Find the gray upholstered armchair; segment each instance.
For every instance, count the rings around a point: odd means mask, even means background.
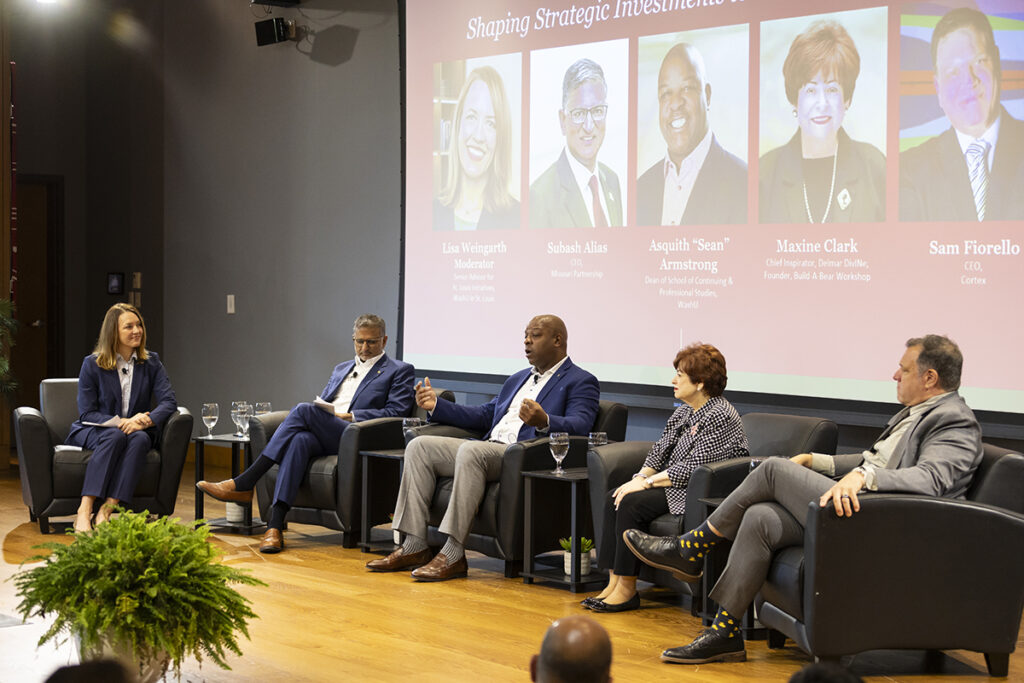
[[[355,422],[345,429],[339,444],[338,453],[312,459],[285,521],[323,526],[342,532],[342,547],[355,547],[360,540],[362,505],[362,462],[359,451],[403,448],[405,443],[401,417],[387,417]],[[250,419],[250,445],[254,460],[260,455],[277,429],[288,415],[288,411],[276,411]],[[374,507],[369,513],[374,514],[380,505],[389,505],[387,512],[393,511],[398,489],[398,477],[375,477],[372,482]],[[258,482],[255,489],[261,514],[266,518],[272,504],[279,467],[275,464]],[[438,398],[455,402],[454,392],[434,387]],[[411,416],[426,418],[426,412],[414,405]]]
[[[49,517],[74,516],[81,501],[85,470],[93,451],[63,445],[72,424],[79,417],[77,405],[78,379],[74,378],[44,379],[40,385],[40,410],[30,407],[19,407],[14,412],[14,426],[23,496],[32,520],[38,522],[41,533],[49,533]],[[154,514],[169,515],[173,512],[192,431],[193,417],[186,408],[179,407],[163,427],[159,443],[147,453],[142,475],[132,500],[123,504],[135,511],[147,510]]]
[[[780,456],[788,457],[799,453],[813,451],[829,454],[835,453],[839,432],[835,423],[828,419],[769,413],[749,413],[742,416],[743,426],[749,442],[750,458],[738,458],[697,467],[691,477],[687,491],[687,508],[684,515],[665,514],[652,521],[649,533],[660,536],[676,536],[699,526],[707,515],[700,499],[724,498],[748,475],[750,459]],[[653,443],[637,441],[603,446],[593,450],[588,456],[589,483],[595,538],[600,539],[603,522],[603,506],[606,493],[629,480],[640,469]],[[697,587],[680,581],[666,572],[643,565],[639,578],[675,589],[684,594],[697,594]],[[691,605],[695,615],[697,606],[695,600]]]
[[[466,543],[466,548],[503,560],[505,576],[512,578],[521,572],[523,557],[524,486],[522,471],[552,469],[554,464],[550,453],[548,437],[541,437],[512,444],[506,448],[499,480],[488,484]],[[593,431],[605,431],[612,442],[624,439],[629,410],[624,404],[601,400]],[[437,529],[447,509],[454,479],[442,476],[438,481],[430,511],[429,543],[440,546],[445,538]],[[446,425],[428,424],[407,433],[408,440],[422,434],[468,438],[481,438],[481,434]],[[567,518],[569,500],[537,500],[534,517],[541,520]],[[587,441],[586,436],[572,436],[570,440],[570,450],[563,463],[563,467],[582,467],[586,465]],[[557,547],[556,525],[546,525],[534,534],[537,547]]]

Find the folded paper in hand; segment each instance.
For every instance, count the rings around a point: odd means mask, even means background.
[[[335,408],[334,404],[326,401],[319,396],[317,396],[314,401],[314,405],[331,414],[331,415],[335,415]]]
[[[119,426],[120,422],[120,417],[115,416],[102,423],[91,422],[87,421],[83,421],[82,424],[86,426],[103,427],[115,427]]]

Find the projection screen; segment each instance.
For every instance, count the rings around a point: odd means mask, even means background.
[[[991,0],[972,4],[992,27],[996,52],[977,25],[960,25],[979,13],[951,14],[933,57],[932,36],[943,17],[965,2],[801,2],[782,0],[611,0],[607,2],[405,0],[405,168],[402,356],[419,370],[503,375],[526,366],[521,342],[524,326],[535,313],[556,313],[568,324],[570,357],[605,382],[666,386],[676,350],[697,339],[718,346],[729,361],[729,390],[885,402],[895,400],[891,378],[906,338],[934,331],[958,341],[965,355],[962,392],[974,409],[1024,414],[1024,365],[1015,354],[1023,326],[1018,299],[1024,292],[1024,15],[1021,2]]]

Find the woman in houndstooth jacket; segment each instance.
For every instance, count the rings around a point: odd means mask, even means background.
[[[609,570],[609,584],[599,595],[584,600],[582,604],[595,612],[615,612],[636,609],[640,601],[635,587],[640,563],[624,544],[621,534],[628,529],[647,530],[651,521],[666,513],[683,514],[685,510],[687,486],[691,475],[698,465],[748,455],[748,444],[739,414],[722,395],[727,382],[725,358],[718,349],[708,344],[696,343],[680,350],[673,364],[677,371],[672,380],[674,396],[683,403],[670,417],[660,438],[652,447],[640,471],[628,482],[609,492],[606,498],[603,532],[598,548],[598,566]]]

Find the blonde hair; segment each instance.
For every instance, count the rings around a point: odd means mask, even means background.
[[[119,334],[118,325],[120,316],[125,313],[131,313],[137,316],[142,329],[142,337],[140,345],[136,352],[137,361],[147,361],[148,355],[145,348],[146,340],[146,327],[141,314],[136,307],[126,303],[118,303],[111,306],[105,315],[94,351],[97,365],[101,368],[107,370],[112,370],[116,368],[116,360],[119,341]]]
[[[513,204],[513,199],[507,188],[511,169],[511,115],[507,96],[501,76],[492,66],[481,66],[471,71],[462,87],[453,118],[453,129],[449,144],[449,164],[445,185],[438,198],[442,206],[452,206],[458,201],[462,188],[461,178],[462,167],[458,152],[461,121],[467,95],[470,88],[477,81],[483,82],[488,89],[494,111],[496,130],[495,150],[491,165],[487,172],[488,178],[483,197],[483,207],[489,211],[507,208]]]

